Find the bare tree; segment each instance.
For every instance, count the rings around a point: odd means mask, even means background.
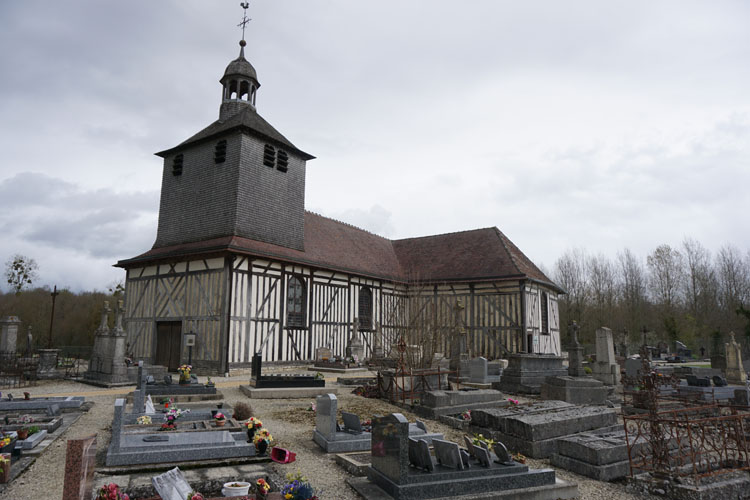
[[[716,255],[715,263],[718,280],[718,295],[722,326],[728,330],[738,329],[741,325],[735,312],[738,307],[749,302],[750,288],[750,259],[744,260],[736,247],[729,245],[724,245]]]
[[[637,340],[640,330],[644,326],[646,302],[646,283],[644,267],[634,254],[627,248],[618,254],[619,276],[619,295],[623,311],[625,326],[631,334],[633,340]]]
[[[700,338],[703,347],[708,346],[709,341],[711,317],[716,315],[717,303],[717,287],[716,273],[712,264],[710,252],[699,242],[691,238],[686,238],[683,242],[683,249],[685,260],[686,275],[683,281],[683,294],[685,299],[686,313],[686,322],[694,330],[693,334],[694,338]]]
[[[588,277],[588,282],[590,307],[592,308],[591,315],[595,327],[604,326],[613,327],[616,303],[616,286],[617,274],[615,266],[609,258],[602,254],[595,256],[591,256],[587,258],[587,264],[586,268]]]
[[[5,275],[6,280],[11,289],[18,295],[26,288],[30,288],[35,280],[38,278],[38,265],[34,259],[18,254],[16,254],[6,262]]]
[[[565,290],[567,294],[559,296],[560,318],[560,325],[566,325],[575,319],[581,326],[585,325],[584,313],[586,306],[587,279],[586,274],[586,256],[583,249],[569,249],[555,262],[554,271],[554,281]],[[582,331],[587,332],[583,327]]]
[[[678,324],[676,308],[680,305],[680,298],[685,274],[684,267],[684,260],[682,254],[668,245],[664,244],[657,247],[647,258],[649,291],[655,304],[662,325],[669,339],[674,342],[680,337],[680,329]]]

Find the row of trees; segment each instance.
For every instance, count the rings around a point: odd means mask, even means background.
[[[34,287],[38,277],[38,266],[34,259],[21,255],[14,255],[5,262],[4,277],[9,289],[8,293],[0,292],[0,317],[17,316],[22,322],[18,336],[18,349],[25,350],[28,327],[31,327],[34,349],[47,347],[49,342],[50,326],[52,315],[52,290],[48,287]],[[54,320],[52,327],[52,345],[56,347],[63,346],[93,346],[94,333],[100,322],[103,301],[109,300],[111,305],[123,295],[122,284],[117,283],[110,286],[108,292],[88,291],[76,293],[65,289],[59,290],[55,299]]]
[[[581,338],[586,342],[593,342],[595,329],[601,326],[611,327],[618,338],[617,342],[642,343],[644,328],[650,344],[665,340],[674,349],[674,341],[679,340],[696,350],[704,347],[708,353],[721,352],[730,331],[735,331],[738,342],[742,341],[747,348],[750,343],[750,299],[750,251],[744,254],[734,246],[726,245],[713,254],[698,241],[687,237],[678,249],[665,244],[657,247],[643,260],[628,249],[619,252],[614,259],[601,254],[592,256],[582,249],[567,250],[556,262],[551,277],[569,293],[560,297],[560,320],[564,332],[568,323],[575,319],[581,326]]]

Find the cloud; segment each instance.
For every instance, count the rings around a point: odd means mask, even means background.
[[[157,191],[129,192],[118,192],[112,189],[88,190],[61,179],[38,173],[23,173],[0,181],[0,196],[5,208],[0,214],[0,229],[4,236],[0,245],[0,256],[7,257],[15,253],[26,254],[40,262],[40,275],[43,279],[57,276],[68,285],[101,289],[104,285],[103,279],[114,280],[114,272],[108,268],[120,259],[134,256],[150,249],[155,237],[159,196]],[[72,270],[73,263],[86,266]],[[67,268],[68,272],[60,272],[59,268]]]

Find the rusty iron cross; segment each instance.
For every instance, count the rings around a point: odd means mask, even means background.
[[[249,6],[249,2],[241,2],[240,5],[243,9],[244,10],[243,14],[243,18],[241,22],[237,26],[242,28],[242,38],[244,41],[245,35],[245,28],[251,19],[246,16],[246,13]]]

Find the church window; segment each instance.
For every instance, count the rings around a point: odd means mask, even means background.
[[[278,150],[276,160],[276,167],[279,171],[286,172],[288,168],[288,157],[287,153],[281,150]]]
[[[361,287],[360,289],[358,301],[359,323],[359,328],[363,330],[371,330],[372,328],[373,305],[372,296],[372,290],[368,287]]]
[[[545,334],[549,334],[549,328],[548,305],[548,294],[545,292],[541,292],[541,302],[540,306],[541,314],[541,333]]]
[[[227,141],[225,140],[220,140],[216,145],[214,155],[214,160],[216,164],[224,163],[226,159],[226,155]]]
[[[275,160],[276,156],[274,147],[268,144],[266,144],[264,148],[263,163],[266,166],[273,168],[275,165]]]
[[[178,154],[173,158],[172,167],[172,172],[173,176],[179,176],[182,174],[183,166],[183,154]]]
[[[297,276],[290,276],[287,285],[287,326],[305,328],[305,286],[302,278]]]

